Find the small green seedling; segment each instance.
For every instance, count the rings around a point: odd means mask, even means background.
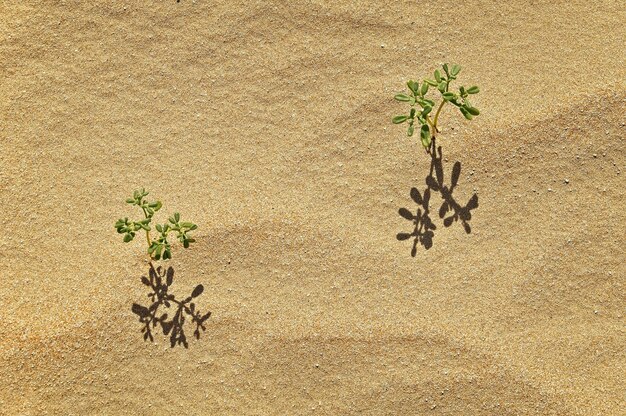
[[[170,232],[177,232],[176,238],[181,241],[184,247],[188,248],[191,243],[196,241],[187,234],[197,228],[197,225],[190,222],[181,222],[180,214],[176,212],[173,216],[169,217],[168,222],[161,224],[156,224],[155,229],[158,234],[156,238],[152,239],[150,235],[151,228],[151,224],[154,214],[161,209],[162,205],[161,201],[149,202],[144,198],[150,193],[143,189],[134,191],[133,197],[126,200],[127,203],[141,208],[144,215],[144,219],[137,221],[130,221],[128,217],[119,219],[115,224],[118,233],[124,234],[123,241],[128,242],[133,240],[137,232],[145,231],[148,247],[147,251],[151,259],[158,260],[162,259],[164,260],[171,259],[171,247],[168,237]]]
[[[439,117],[442,109],[447,101],[457,107],[466,119],[470,120],[480,114],[479,110],[470,103],[468,96],[479,92],[477,85],[467,88],[460,86],[458,93],[450,90],[450,83],[456,79],[462,67],[455,65],[442,64],[444,74],[438,69],[434,71],[434,79],[424,79],[420,85],[417,81],[410,80],[406,83],[409,90],[409,95],[403,93],[397,94],[394,98],[398,101],[410,103],[410,112],[406,114],[396,116],[391,120],[395,124],[408,122],[407,135],[412,137],[415,127],[415,122],[419,126],[421,142],[425,149],[429,150],[431,141],[440,131],[438,124]],[[436,88],[441,96],[441,102],[437,105],[436,101],[426,97],[431,86]],[[436,107],[435,116],[431,120],[431,111]]]

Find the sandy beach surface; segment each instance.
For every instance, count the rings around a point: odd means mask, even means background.
[[[626,180],[626,9],[622,1],[290,1],[168,1],[154,2],[4,1],[0,6],[0,298],[0,415],[625,415],[626,403]],[[463,168],[454,195],[463,203],[478,194],[479,207],[472,211],[470,235],[458,222],[444,228],[437,214],[441,199],[433,197],[430,204],[438,225],[430,250],[395,239],[398,232],[411,232],[411,223],[397,214],[400,207],[417,208],[408,193],[413,186],[423,190],[431,161],[418,143],[390,120],[405,108],[392,98],[409,78],[422,79],[444,61],[463,65],[460,82],[482,88],[473,102],[482,114],[470,123],[449,109],[441,114],[443,165],[447,177],[458,160]],[[154,343],[144,342],[132,304],[148,299],[139,278],[148,271],[143,238],[124,245],[113,227],[115,220],[138,213],[123,201],[141,186],[165,204],[159,222],[176,210],[198,225],[195,245],[186,251],[176,243],[170,265],[177,271],[172,290],[184,297],[200,282],[205,288],[196,305],[212,313],[201,339],[171,350],[167,337],[157,333]]]

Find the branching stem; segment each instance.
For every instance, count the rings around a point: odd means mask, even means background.
[[[433,125],[434,133],[438,133],[440,132],[437,126],[438,119],[441,111],[446,101],[444,100],[443,99],[437,110],[433,121]]]
[[[144,230],[146,231],[146,235],[148,246],[149,247],[151,246],[152,242],[151,243],[150,233],[148,230]],[[142,207],[142,210],[146,219],[150,218],[149,217],[145,209],[145,208]]]

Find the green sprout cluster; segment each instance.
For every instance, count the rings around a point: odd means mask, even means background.
[[[168,222],[161,224],[156,224],[155,229],[158,234],[156,238],[152,239],[150,235],[152,219],[155,213],[161,209],[162,205],[161,201],[150,202],[145,198],[149,193],[144,189],[134,191],[133,197],[126,200],[129,205],[141,207],[145,218],[137,221],[131,221],[128,217],[119,219],[115,224],[118,234],[124,234],[123,241],[128,242],[132,241],[138,232],[145,231],[148,248],[147,250],[150,257],[155,260],[164,260],[171,259],[171,247],[168,237],[170,232],[177,232],[176,238],[182,243],[185,248],[196,241],[188,235],[189,232],[197,229],[197,225],[190,222],[180,222],[180,215],[177,211],[173,216],[169,217]]]
[[[421,84],[417,81],[410,80],[406,83],[410,94],[399,93],[394,97],[397,101],[410,103],[410,110],[408,114],[398,115],[391,120],[395,124],[400,124],[408,121],[407,136],[413,136],[416,122],[419,124],[421,143],[428,150],[432,140],[439,132],[438,121],[442,109],[447,101],[457,107],[466,119],[470,120],[480,114],[479,110],[470,103],[468,96],[479,92],[479,88],[475,86],[467,88],[460,86],[458,92],[450,91],[450,85],[457,77],[461,70],[461,66],[455,65],[449,67],[447,63],[442,65],[443,75],[439,69],[434,71],[434,79],[424,79]],[[442,100],[438,105],[435,101],[427,97],[430,87],[434,87],[440,93]],[[431,112],[437,107],[433,118],[431,120]]]

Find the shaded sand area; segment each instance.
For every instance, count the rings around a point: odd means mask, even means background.
[[[0,7],[0,290],[2,321],[0,328],[0,415],[423,415],[620,415],[626,405],[625,260],[626,96],[624,50],[626,10],[620,1],[452,2],[211,2],[185,0],[153,2],[4,2]],[[443,61],[462,64],[461,83],[482,87],[474,103],[483,113],[470,123],[451,111],[443,111],[441,141],[446,176],[458,160],[463,166],[455,196],[464,203],[476,192],[480,206],[473,213],[470,235],[458,224],[436,229],[431,250],[396,241],[396,233],[410,230],[397,208],[415,208],[408,194],[412,186],[423,188],[430,161],[417,143],[389,120],[403,108],[391,99],[408,78],[421,78]],[[176,209],[198,224],[196,245],[188,250],[174,247],[175,293],[185,293],[201,282],[206,288],[197,305],[213,312],[206,332],[187,349],[170,349],[165,336],[144,344],[131,304],[146,299],[139,277],[147,271],[141,239],[124,245],[112,226],[117,218],[135,213],[122,201],[141,186],[166,204],[159,221]],[[439,200],[431,201],[436,216]]]

